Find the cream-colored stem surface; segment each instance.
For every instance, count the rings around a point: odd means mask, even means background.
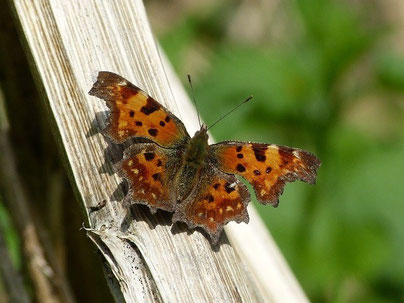
[[[158,213],[154,217],[142,207],[134,209],[134,220],[127,224],[127,215],[119,200],[122,194],[118,186],[121,181],[112,171],[110,159],[118,154],[117,150],[107,148],[107,142],[99,132],[106,124],[106,107],[104,102],[87,94],[100,70],[112,71],[123,76],[149,93],[182,119],[191,135],[198,128],[195,111],[178,80],[156,46],[147,18],[142,1],[137,0],[101,1],[89,0],[85,1],[41,0],[36,1],[14,0],[16,15],[21,23],[29,54],[32,58],[32,67],[47,100],[56,138],[65,157],[73,185],[86,213],[90,227],[87,233],[104,256],[109,272],[114,278],[110,283],[112,291],[117,301],[136,302],[303,302],[307,300],[282,257],[255,212],[251,210],[251,224],[247,226],[230,224],[228,230],[233,246],[225,242],[217,249],[213,249],[205,237],[198,231],[189,232],[185,228],[176,226],[172,230],[168,214]],[[98,204],[107,199],[106,206],[99,211],[90,213],[89,208]]]

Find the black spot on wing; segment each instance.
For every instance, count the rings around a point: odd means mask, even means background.
[[[207,202],[213,202],[214,201],[214,197],[210,194],[208,194],[205,199],[209,201]]]
[[[260,162],[265,162],[266,158],[265,153],[266,149],[258,148],[253,148],[253,150],[256,160]]]
[[[154,180],[155,181],[160,181],[161,176],[160,173],[156,173],[152,175],[152,177]]]
[[[231,186],[231,184],[227,182],[224,187],[227,193],[229,194],[235,190],[234,186]]]
[[[154,137],[157,136],[158,132],[158,130],[156,129],[149,129],[148,132],[150,135]]]
[[[140,111],[146,115],[149,115],[156,111],[160,109],[160,104],[152,98],[148,96],[147,103],[145,106],[141,107]]]
[[[242,172],[243,172],[247,169],[241,164],[238,164],[236,167],[237,171]]]
[[[146,161],[150,161],[154,159],[155,155],[155,154],[151,152],[146,152],[148,153],[144,153],[144,156]]]

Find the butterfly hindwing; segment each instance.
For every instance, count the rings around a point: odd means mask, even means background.
[[[210,146],[210,157],[215,160],[217,166],[221,171],[239,175],[246,179],[254,188],[258,201],[263,204],[271,204],[274,206],[278,206],[279,196],[282,194],[285,183],[300,180],[314,184],[318,168],[321,164],[321,161],[311,153],[298,149],[270,144],[243,142],[226,141]]]
[[[203,228],[210,236],[213,243],[217,243],[219,237],[224,225],[230,221],[236,221],[237,223],[244,222],[248,223],[249,219],[247,211],[247,206],[250,201],[250,195],[246,186],[242,183],[233,175],[223,173],[207,162],[201,172],[199,181],[192,193],[183,202],[179,203],[173,217],[173,221],[183,221],[191,228],[198,226]]]
[[[165,149],[153,143],[139,143],[132,146],[125,150],[124,159],[114,166],[120,176],[125,178],[129,184],[129,191],[126,198],[128,205],[135,203],[144,204],[148,206],[153,213],[158,209],[169,211],[174,211],[176,199],[172,190],[175,186],[173,179],[179,168],[180,150],[176,149]]]
[[[105,100],[111,111],[109,123],[104,132],[117,143],[121,143],[132,137],[140,137],[149,139],[163,146],[168,147],[176,146],[189,139],[189,136],[182,122],[159,103],[140,89],[119,75],[110,72],[100,71],[97,79],[89,93],[89,94]]]

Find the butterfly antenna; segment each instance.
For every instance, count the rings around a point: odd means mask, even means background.
[[[193,100],[197,111],[197,115],[198,119],[199,127],[201,127],[200,115],[197,104],[195,97],[194,91],[192,83],[191,76],[190,74],[187,74],[188,81],[190,85],[192,93]]]
[[[209,125],[208,130],[212,128],[214,126],[219,122],[230,114],[237,109],[242,105],[246,103],[252,99],[254,97],[251,95],[242,102],[227,113],[220,118],[210,126]]]

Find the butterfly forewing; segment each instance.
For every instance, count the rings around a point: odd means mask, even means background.
[[[252,143],[242,142],[233,142],[229,141],[216,144],[210,146],[210,157],[216,161],[216,165],[221,171],[239,175],[246,179],[254,188],[257,198],[260,203],[267,204],[278,205],[279,197],[282,193],[286,182],[292,182],[298,179],[310,183],[315,183],[317,171],[321,163],[320,160],[310,153],[302,150],[288,147],[271,144]]]
[[[170,147],[178,145],[189,139],[189,136],[185,129],[183,123],[159,103],[136,86],[120,76],[110,72],[100,72],[96,81],[89,93],[89,94],[105,100],[111,112],[109,123],[105,131],[105,133],[117,143],[121,143],[132,137],[140,137],[149,139],[165,147]]]

